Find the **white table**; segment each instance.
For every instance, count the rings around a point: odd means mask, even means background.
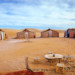
[[[60,63],[60,59],[64,58],[63,57],[63,55],[59,54],[48,54],[44,56],[45,58],[49,60],[52,59],[59,59],[59,63]]]

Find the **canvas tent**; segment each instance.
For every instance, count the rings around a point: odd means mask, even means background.
[[[49,29],[45,30],[41,32],[41,36],[42,38],[49,37],[59,37],[59,33],[57,31]]]
[[[65,35],[63,35],[67,38],[75,38],[75,29],[69,29],[65,31]]]
[[[20,38],[18,39],[23,38],[28,38],[26,37],[31,38],[35,38],[36,37],[35,33],[27,29],[25,29],[22,31],[17,33],[17,38]]]
[[[7,39],[7,35],[1,28],[0,30],[0,40],[4,40]]]

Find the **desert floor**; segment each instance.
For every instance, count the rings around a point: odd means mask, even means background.
[[[49,52],[51,52],[55,54],[70,55],[75,55],[75,39],[65,38],[37,38],[35,39],[30,39],[28,43],[25,39],[19,39],[21,40],[17,39],[10,39],[2,41],[0,41],[0,72],[9,72],[23,70],[25,69],[25,57],[29,57],[29,64],[30,68],[34,70],[37,69],[45,69],[52,70],[55,69],[55,65],[51,65],[46,63],[43,63],[44,62],[47,60],[44,58],[44,55],[48,53]],[[34,57],[38,57],[42,60],[40,61],[43,61],[42,64],[34,64],[32,63],[34,58]],[[66,75],[71,75],[73,73],[74,75],[74,72],[70,72],[68,73],[67,71]],[[57,75],[53,72],[55,71],[51,71],[52,75]]]
[[[5,40],[1,41],[0,39],[0,73],[4,73],[16,71],[25,70],[26,66],[25,65],[25,57],[29,57],[29,66],[32,70],[37,71],[41,70],[40,69],[45,71],[45,75],[62,75],[62,74],[55,73],[56,63],[51,64],[47,61],[48,60],[44,58],[44,55],[48,54],[48,52],[52,52],[54,54],[62,54],[63,56],[66,55],[75,55],[75,39],[69,38],[63,38],[64,36],[64,30],[57,30],[59,33],[60,38],[42,38],[30,39],[28,43],[27,40],[23,39],[13,39],[16,37],[16,33],[21,31],[23,30],[7,29],[3,29],[3,31],[5,31],[8,35],[9,39],[8,37],[8,40]],[[71,70],[66,71],[66,73],[64,75],[75,75],[75,69],[73,69],[70,71]],[[41,30],[35,29],[29,29],[31,30],[35,32],[36,32],[36,37],[40,37],[40,34]],[[41,62],[42,63],[37,64],[33,63],[35,57],[39,57]]]

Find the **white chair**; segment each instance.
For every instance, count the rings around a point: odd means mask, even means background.
[[[34,63],[39,64],[40,62],[40,58],[39,57],[35,57],[34,59]]]

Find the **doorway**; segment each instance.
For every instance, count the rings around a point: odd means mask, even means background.
[[[49,31],[49,37],[52,37],[52,31]]]

